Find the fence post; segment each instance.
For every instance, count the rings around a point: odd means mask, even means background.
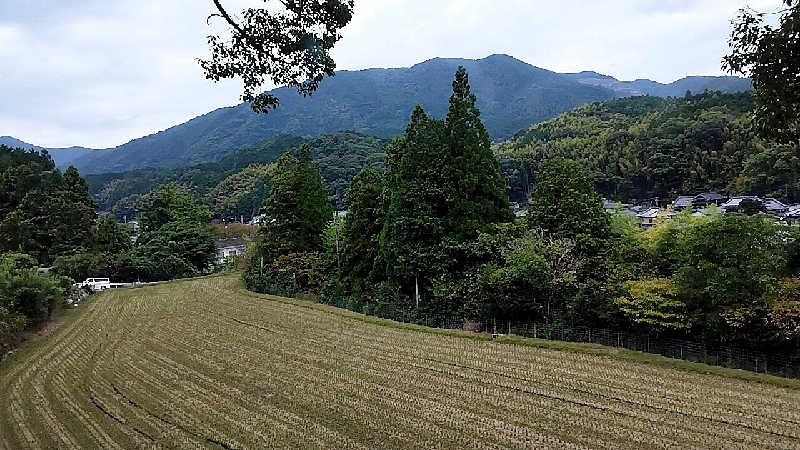
[[[508,334],[511,335],[511,328],[512,330],[511,324],[511,320],[509,320],[508,325]]]
[[[538,324],[534,323],[534,337],[536,340],[537,336],[537,325]]]
[[[648,333],[647,338],[647,351],[649,354],[650,350],[650,337]]]

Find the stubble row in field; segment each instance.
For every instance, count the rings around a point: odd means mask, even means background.
[[[800,390],[623,361],[618,358],[472,339],[452,333],[433,333],[379,324],[355,314],[323,306],[247,293],[234,276],[198,279],[103,293],[84,305],[46,340],[31,343],[0,366],[0,444],[4,448],[154,447],[262,448],[267,447],[308,448],[640,448],[644,447],[761,448],[800,448]]]

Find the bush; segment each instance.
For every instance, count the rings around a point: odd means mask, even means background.
[[[60,275],[68,277],[77,282],[83,281],[88,278],[98,276],[103,262],[102,256],[96,253],[85,252],[87,253],[80,253],[70,256],[63,256],[56,259],[53,266],[53,271]]]
[[[9,253],[0,257],[0,306],[6,311],[5,316],[21,315],[25,317],[27,323],[36,324],[49,320],[54,310],[64,303],[69,293],[71,284],[68,279],[39,272],[35,267],[35,261],[29,255]],[[13,322],[18,324],[17,319]]]
[[[318,258],[317,253],[293,253],[280,256],[270,264],[265,264],[263,269],[260,265],[260,261],[249,265],[247,269],[243,274],[243,280],[247,288],[258,292],[287,297],[295,297],[302,294],[306,295],[315,294],[319,285],[314,276],[314,266]]]

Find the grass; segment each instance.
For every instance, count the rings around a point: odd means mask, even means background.
[[[507,337],[492,341],[491,336],[402,324],[299,300],[254,294],[243,290],[235,275],[196,279],[102,293],[62,316],[58,329],[48,336],[34,337],[0,364],[0,448],[159,447],[206,448],[467,448],[704,447],[797,448],[800,444],[800,389],[796,381],[691,363],[599,346]]]

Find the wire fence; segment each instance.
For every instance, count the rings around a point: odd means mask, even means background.
[[[456,316],[420,314],[416,311],[400,310],[383,310],[378,312],[348,304],[335,305],[353,311],[400,322],[422,325],[434,328],[461,330],[502,335],[512,335],[547,340],[595,344],[660,355],[671,358],[792,378],[800,378],[800,352],[787,353],[781,352],[763,352],[722,345],[708,345],[692,341],[638,334],[628,332],[577,326],[562,326],[553,324],[492,320],[485,321],[468,320]]]

